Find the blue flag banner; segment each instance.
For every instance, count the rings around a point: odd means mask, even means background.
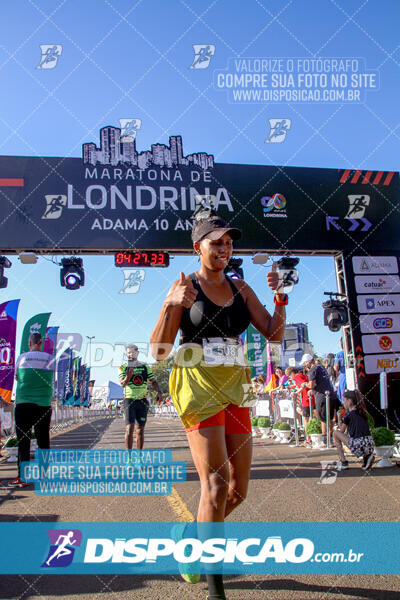
[[[183,562],[200,573],[259,574],[400,574],[400,522],[364,523],[298,523],[264,522],[190,523],[186,529],[183,523],[150,522],[124,523],[96,522],[63,523],[3,522],[1,526],[0,549],[1,553],[0,572],[6,574],[154,574],[177,574]],[[29,546],[29,552],[20,561],[20,548]]]
[[[66,352],[68,355],[68,367],[66,371],[65,382],[64,401],[62,402],[66,405],[70,405],[73,404],[74,397],[73,374],[73,363],[74,361],[73,350],[69,348]]]
[[[65,350],[60,357],[57,364],[57,381],[56,390],[57,402],[64,405],[65,399],[66,385],[69,366],[70,358],[70,354]]]

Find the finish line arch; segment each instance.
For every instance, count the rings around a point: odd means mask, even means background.
[[[378,422],[384,422],[379,406],[379,372],[386,371],[389,376],[389,417],[393,426],[400,428],[400,408],[395,399],[400,388],[400,363],[399,196],[399,174],[394,172],[225,164],[215,164],[212,154],[200,153],[183,157],[181,136],[171,136],[169,147],[163,146],[164,158],[160,159],[161,144],[152,145],[152,151],[138,154],[133,147],[129,160],[107,142],[111,127],[101,129],[102,146],[99,151],[94,144],[83,144],[83,158],[25,157],[0,156],[0,253],[11,254],[30,251],[40,254],[109,254],[122,250],[161,250],[175,254],[187,254],[193,251],[189,240],[196,195],[215,195],[217,212],[233,226],[243,229],[243,236],[235,245],[235,255],[248,255],[261,251],[273,255],[334,256],[339,291],[348,297],[350,324],[344,328],[346,366],[354,370],[356,383],[374,406]]]

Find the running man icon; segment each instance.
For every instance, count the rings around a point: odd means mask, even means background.
[[[50,530],[47,532],[50,540],[50,548],[47,557],[41,567],[65,567],[71,564],[75,553],[75,547],[80,546],[82,535],[80,530],[62,530]]]

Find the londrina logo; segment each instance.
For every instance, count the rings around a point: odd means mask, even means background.
[[[280,193],[275,193],[272,197],[268,196],[261,197],[261,204],[263,208],[264,217],[287,217],[285,207],[286,209],[286,199],[284,195]]]
[[[393,324],[393,319],[389,317],[384,317],[386,318],[380,317],[382,318],[378,318],[374,319],[373,324],[374,329],[388,329],[392,328]]]
[[[58,529],[54,530],[48,530],[47,533],[49,537],[50,545],[49,551],[45,561],[41,566],[44,567],[54,567],[52,568],[67,567],[72,563],[75,551],[75,547],[79,547],[81,545],[82,535],[81,531],[76,529]]]

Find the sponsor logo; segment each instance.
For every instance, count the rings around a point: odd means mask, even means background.
[[[145,270],[143,269],[139,270],[135,269],[123,269],[123,273],[124,279],[123,286],[119,293],[124,294],[133,294],[138,292],[145,277]]]
[[[141,119],[135,118],[128,119],[124,118],[119,119],[121,130],[120,140],[122,143],[133,142],[136,138],[137,131],[141,128],[142,123]]]
[[[395,358],[393,359],[377,359],[376,368],[379,369],[396,369],[398,366],[399,358]]]
[[[388,273],[398,273],[398,262],[397,257],[393,256],[354,256],[352,259],[354,274],[368,274],[385,275]]]
[[[137,538],[127,539],[121,538],[114,540],[106,538],[91,538],[87,540],[84,563],[104,563],[110,561],[114,563],[154,563],[161,557],[172,556],[178,563],[192,563],[197,562],[210,564],[222,562],[231,564],[235,560],[248,564],[265,563],[269,558],[278,563],[305,563],[314,555],[314,543],[308,538],[294,538],[284,544],[280,536],[270,536],[264,540],[260,538],[246,538],[240,541],[232,539],[220,538],[210,538],[202,542],[195,538],[182,539],[177,542],[169,538]],[[251,546],[251,553],[246,552]]]
[[[215,45],[209,44],[193,44],[194,56],[193,61],[189,68],[194,69],[205,69],[209,67],[211,60],[215,53]]]
[[[390,286],[385,285],[387,284],[386,280],[379,278],[377,282],[368,281],[363,284],[365,288],[366,287],[369,288],[373,288],[382,289],[388,288],[392,287]]]
[[[50,543],[50,547],[48,553],[47,558],[41,566],[44,567],[54,567],[52,568],[67,567],[72,563],[75,551],[75,548],[80,546],[82,538],[82,534],[80,530],[74,529],[68,530],[56,529],[47,531]]]
[[[263,208],[264,217],[274,217],[287,218],[286,209],[286,199],[284,195],[280,193],[277,193],[272,196],[273,197],[267,196],[262,197],[260,202]]]
[[[46,207],[44,214],[42,215],[42,219],[60,219],[63,209],[67,203],[67,195],[45,195]]]
[[[30,327],[30,334],[36,333],[40,333],[41,326],[40,323],[33,323]]]
[[[278,119],[269,119],[270,133],[264,143],[281,143],[285,141],[287,133],[291,127],[291,119]]]
[[[381,349],[386,351],[391,350],[392,346],[392,341],[390,337],[386,335],[383,335],[379,340],[379,345]]]
[[[349,195],[348,198],[349,203],[349,207],[347,213],[345,217],[347,219],[360,219],[364,218],[365,212],[370,203],[370,196],[366,195]]]
[[[366,308],[369,309],[374,309],[375,307],[375,302],[373,298],[366,298]]]
[[[389,317],[380,317],[382,318],[378,318],[374,319],[373,324],[374,329],[389,329],[393,327],[393,319]]]
[[[44,44],[40,45],[41,53],[41,58],[39,63],[36,68],[42,70],[55,68],[62,53],[62,45],[50,45]]]
[[[136,375],[132,378],[132,382],[134,386],[135,385],[139,386],[143,384],[144,382],[143,377],[140,375]]]
[[[3,310],[0,315],[0,319],[4,319],[8,317],[7,313]]]

